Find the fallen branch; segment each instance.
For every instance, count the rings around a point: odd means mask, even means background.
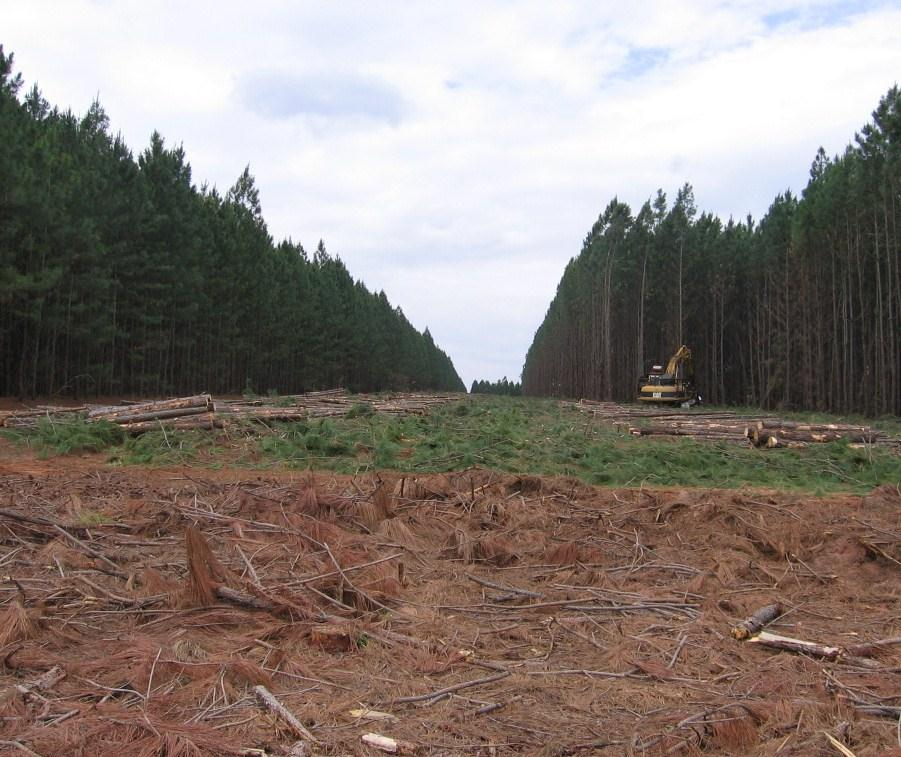
[[[508,670],[498,674],[456,684],[435,691],[427,694],[403,697],[391,700],[391,704],[411,703],[432,700],[464,689],[482,685],[506,678],[511,674]]]
[[[364,599],[372,605],[391,613],[395,612],[391,608],[378,601],[370,595],[360,589],[349,579],[327,544],[323,541],[323,546],[325,550],[336,569],[348,586],[360,597]]]
[[[14,741],[0,741],[0,746],[6,746],[11,747],[31,757],[40,757],[42,756],[30,749],[20,742],[12,740]]]
[[[16,685],[15,690],[24,697],[28,697],[35,696],[37,691],[46,691],[52,688],[66,677],[66,672],[59,666],[54,666],[42,674],[37,678],[30,682]],[[38,695],[39,698],[43,698]]]
[[[844,757],[856,757],[855,753],[849,749],[830,734],[824,731],[823,734],[832,746],[836,748]]]
[[[858,540],[865,549],[876,557],[881,557],[897,565],[901,566],[901,562],[890,555],[884,550],[872,543],[862,538],[858,539]]]
[[[465,574],[467,578],[483,586],[505,592],[515,597],[497,597],[493,599],[496,601],[501,601],[519,596],[536,599],[540,599],[544,596],[539,593],[530,591],[507,585],[496,583],[468,573]]]
[[[21,513],[3,508],[0,508],[0,516],[6,517],[17,521],[34,525],[49,526],[59,526],[55,521],[49,519],[36,516],[28,516]]]
[[[241,592],[226,586],[217,586],[214,590],[214,594],[220,599],[245,607],[262,610],[272,610],[276,608],[275,604],[267,600]]]
[[[102,554],[80,540],[55,523],[51,526],[62,535],[68,539],[88,554],[108,566],[108,570],[103,570],[111,575],[127,581],[129,579],[129,575],[121,571],[118,565],[117,565]]]
[[[380,564],[403,556],[404,553],[400,552],[391,555],[348,567],[343,567],[339,570],[323,573],[313,576],[292,581],[285,584],[285,586],[298,586],[314,582],[322,579],[340,575],[345,576],[346,573]]]
[[[296,716],[292,713],[263,685],[256,685],[253,690],[255,695],[261,704],[275,716],[288,726],[291,731],[298,737],[305,739],[313,743],[319,743],[315,736],[304,726]]]

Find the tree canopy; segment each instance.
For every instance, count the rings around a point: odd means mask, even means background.
[[[724,221],[696,209],[691,185],[682,186],[671,206],[662,190],[636,212],[614,198],[592,226],[579,254],[568,263],[554,297],[528,351],[523,370],[523,390],[526,394],[629,400],[650,363],[664,362],[684,341],[693,349],[698,388],[709,402],[880,414],[901,414],[901,92],[896,84],[883,96],[871,118],[841,155],[830,158],[820,147],[812,163],[809,182],[799,198],[788,191],[778,194],[759,224],[752,219]]]
[[[205,185],[197,188],[183,148],[169,145],[157,131],[136,158],[120,136],[110,133],[108,117],[98,101],[81,117],[50,105],[35,86],[22,97],[23,77],[13,72],[13,56],[0,48],[0,395],[220,392],[238,392],[248,384],[260,391],[292,392],[343,385],[352,390],[419,389],[466,390],[449,357],[435,344],[427,330],[421,334],[382,292],[370,292],[321,241],[311,257],[300,243],[272,240],[262,214],[259,192],[248,166],[224,195]]]
[[[486,380],[474,380],[470,389],[470,394],[484,394],[495,395],[518,396],[522,395],[522,388],[520,382],[510,382],[505,375],[501,380],[493,382]]]

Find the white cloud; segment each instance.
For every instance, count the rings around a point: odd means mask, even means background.
[[[313,249],[320,236],[372,290],[382,290],[450,353],[467,385],[475,378],[515,377],[568,259],[578,253],[584,233],[614,194],[636,207],[662,186],[671,196],[684,181],[693,183],[699,208],[727,216],[761,215],[778,191],[803,188],[814,151],[822,143],[830,154],[842,150],[901,71],[901,10],[896,3],[752,0],[635,3],[545,2],[431,4],[278,2],[201,4],[165,2],[47,2],[3,3],[3,41],[29,82],[37,80],[51,102],[83,112],[97,93],[113,124],[135,150],[142,150],[154,128],[185,148],[197,179],[228,188],[248,162],[257,179],[267,220],[275,237],[290,236]]]

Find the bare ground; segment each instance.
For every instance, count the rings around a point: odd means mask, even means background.
[[[378,754],[360,738],[373,731],[401,741],[400,750],[422,754],[584,754],[837,755],[827,733],[859,756],[900,754],[901,644],[860,649],[860,644],[901,637],[901,491],[887,486],[864,497],[809,498],[772,492],[608,490],[565,479],[518,478],[482,470],[402,480],[396,472],[367,477],[240,471],[111,469],[94,456],[41,461],[3,445],[0,455],[0,754],[84,755],[288,754],[301,738],[260,704],[253,687],[264,686],[313,733],[307,754]],[[785,613],[768,631],[853,649],[831,661],[734,640],[729,629],[758,608],[781,601]]]

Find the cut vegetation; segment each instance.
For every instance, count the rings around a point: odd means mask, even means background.
[[[667,413],[637,407],[599,413],[597,404],[576,405],[548,400],[479,396],[315,396],[309,400],[299,397],[215,404],[222,429],[179,429],[176,417],[147,422],[143,411],[106,409],[106,415],[133,412],[140,434],[126,433],[134,424],[92,423],[64,414],[54,421],[51,416],[32,417],[32,428],[15,427],[4,434],[47,455],[77,451],[102,452],[110,462],[124,464],[219,466],[230,464],[260,469],[282,468],[327,470],[355,474],[387,469],[415,473],[458,471],[474,467],[533,475],[569,475],[591,484],[634,487],[652,486],[759,487],[821,493],[835,491],[865,492],[884,483],[901,481],[901,461],[896,440],[901,434],[901,424],[891,419],[867,428],[867,438],[883,443],[864,443],[825,435],[824,442],[771,451],[752,449],[744,432],[765,416],[717,412],[716,425],[730,423],[735,431],[697,436],[645,433],[664,424],[693,423],[675,411]],[[795,425],[801,415],[776,421],[781,425]],[[831,418],[833,425],[849,426],[845,419]]]

